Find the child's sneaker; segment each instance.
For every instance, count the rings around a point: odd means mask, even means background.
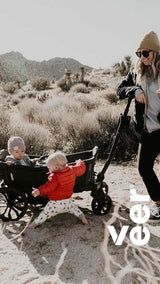
[[[154,208],[153,206],[153,210],[152,208],[150,214],[150,219],[153,220],[160,220],[160,205],[159,205],[155,203]]]

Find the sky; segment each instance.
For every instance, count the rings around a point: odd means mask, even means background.
[[[153,30],[160,36],[160,0],[0,0],[0,55],[12,51],[17,51],[23,54],[27,59],[39,61],[48,60],[55,57],[69,58],[74,58],[83,64],[88,65],[94,68],[110,68],[112,64],[123,60],[124,56],[131,55],[134,62],[135,58],[135,52],[141,40],[145,34]]]

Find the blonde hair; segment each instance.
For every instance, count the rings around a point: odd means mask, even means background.
[[[142,78],[144,74],[152,80],[158,79],[157,78],[160,72],[160,54],[156,52],[153,52],[153,60],[151,65],[149,66],[145,66],[140,60],[138,61],[136,66],[138,73],[140,76],[140,78]]]
[[[67,167],[66,166],[67,162],[67,158],[66,158],[65,154],[59,151],[57,152],[56,152],[53,154],[52,154],[47,158],[46,163],[47,165],[51,164],[49,165],[58,165],[60,169],[61,168]]]

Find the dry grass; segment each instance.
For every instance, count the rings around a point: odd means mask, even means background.
[[[112,137],[115,132],[119,115],[124,110],[124,103],[111,104],[108,100],[109,94],[115,94],[115,88],[116,84],[113,84],[113,78],[108,76],[106,81],[102,76],[98,80],[98,74],[92,75],[92,79],[94,80],[104,87],[105,85],[107,87],[103,90],[98,90],[95,88],[91,88],[89,93],[84,93],[87,88],[81,84],[75,85],[68,93],[60,92],[60,89],[54,84],[53,89],[49,91],[47,99],[42,102],[39,101],[34,97],[26,95],[28,91],[32,94],[32,88],[20,90],[15,94],[11,96],[20,101],[12,112],[8,111],[10,114],[10,124],[7,123],[8,130],[6,134],[1,134],[5,136],[3,147],[7,140],[9,135],[17,134],[23,137],[26,143],[28,152],[32,153],[41,154],[48,151],[49,149],[62,150],[68,153],[79,151],[83,151],[91,148],[96,145],[100,148],[100,157],[106,158],[110,147]],[[135,152],[135,145],[128,140],[127,134],[125,134],[125,139],[118,149],[116,159],[130,159]],[[1,124],[1,133],[5,133],[5,127]],[[9,104],[13,103],[13,99],[9,99]],[[112,82],[108,87],[108,82],[112,80]],[[40,92],[35,95],[44,95]]]
[[[1,106],[0,109],[0,147],[1,149],[6,147],[7,142],[10,135],[9,132],[10,134],[9,127],[9,118],[6,110]]]
[[[85,84],[81,83],[79,83],[74,85],[73,85],[70,90],[71,93],[89,93],[89,89],[87,88]]]

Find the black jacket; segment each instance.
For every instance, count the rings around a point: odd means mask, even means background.
[[[120,99],[123,99],[129,96],[135,96],[135,91],[142,86],[138,85],[136,78],[137,80],[137,76],[135,73],[131,72],[130,72],[125,80],[122,81],[122,82],[117,89],[117,94]],[[134,120],[136,133],[137,132],[141,134],[144,128],[144,119],[145,105],[141,103],[137,102],[137,100],[135,100],[135,111]]]

